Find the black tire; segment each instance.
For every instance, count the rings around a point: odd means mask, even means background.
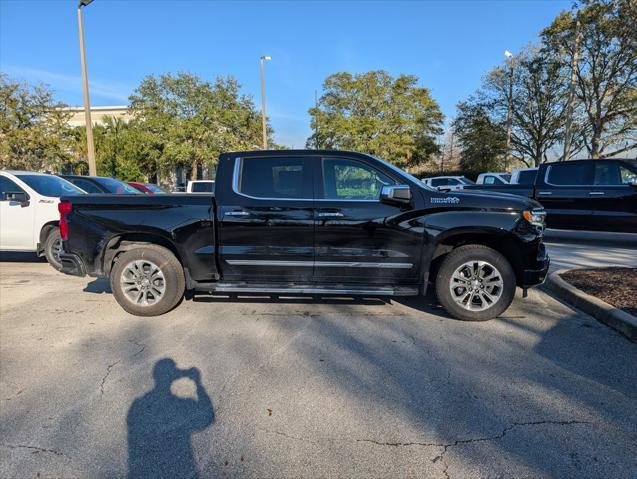
[[[44,255],[51,266],[59,272],[62,268],[62,264],[59,258],[59,252],[61,251],[62,245],[60,233],[57,227],[51,230],[46,239],[44,243]]]
[[[503,313],[510,305],[514,299],[516,287],[516,279],[514,271],[507,259],[500,253],[488,247],[481,245],[466,245],[453,250],[444,258],[440,266],[435,282],[436,293],[438,300],[448,313],[458,319],[468,321],[484,321],[492,319]],[[487,274],[499,273],[501,280],[501,287],[490,286],[492,294],[480,297],[485,292],[480,279],[478,284],[473,284],[473,280],[466,279],[466,283],[460,284],[455,281],[452,295],[452,276],[456,270],[466,264],[472,262],[483,262],[488,263],[483,267]],[[466,298],[469,294],[469,299],[464,307],[454,299],[453,294]],[[497,296],[497,300],[489,303],[486,296]],[[479,291],[472,295],[471,288],[479,288],[484,291]],[[470,310],[469,308],[484,307],[480,310]],[[488,269],[492,266],[496,269]]]
[[[161,315],[171,310],[182,300],[185,289],[185,278],[183,269],[181,264],[171,251],[163,247],[155,245],[134,247],[119,256],[111,271],[110,282],[112,291],[117,301],[123,309],[134,315],[141,316],[156,316]],[[139,271],[139,268],[129,268],[134,261],[143,266],[147,264],[157,266],[163,279],[158,282],[159,288],[163,287],[163,293],[157,297],[153,297],[151,290],[160,292],[150,283],[143,285],[132,285],[135,281],[132,271]],[[131,295],[138,296],[140,293],[143,297],[140,302],[132,299]],[[148,271],[144,277],[148,281],[155,281],[159,278],[150,279]],[[124,290],[125,285],[129,291]]]

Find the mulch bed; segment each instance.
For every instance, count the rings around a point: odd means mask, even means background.
[[[617,267],[610,268],[588,269],[573,270],[561,275],[562,278],[577,288],[608,303],[633,315],[637,316],[637,268]]]

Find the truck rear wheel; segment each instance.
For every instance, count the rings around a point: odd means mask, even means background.
[[[60,271],[62,267],[62,264],[59,256],[62,251],[62,242],[59,229],[56,227],[51,230],[46,239],[44,243],[44,255],[51,266],[58,271]]]
[[[483,321],[492,319],[503,313],[510,305],[514,298],[516,286],[515,274],[508,260],[500,253],[488,247],[481,245],[466,245],[453,250],[444,259],[441,265],[436,278],[436,293],[439,301],[449,314],[459,319],[469,321]]]
[[[163,314],[173,309],[183,298],[185,287],[184,271],[180,263],[170,250],[160,246],[148,245],[133,248],[120,255],[112,269],[110,278],[112,291],[117,301],[123,309],[132,314],[139,316],[154,316]]]

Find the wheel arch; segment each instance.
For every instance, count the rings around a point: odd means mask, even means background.
[[[170,250],[183,267],[183,262],[179,251],[175,243],[163,236],[157,234],[147,233],[127,233],[115,236],[109,240],[103,249],[102,260],[102,269],[105,275],[109,276],[113,266],[119,255],[136,247],[143,246],[160,246]]]
[[[461,246],[475,244],[486,246],[502,254],[511,265],[515,273],[517,284],[521,284],[523,277],[523,264],[522,259],[519,254],[520,248],[520,240],[512,233],[500,230],[490,231],[480,230],[478,231],[461,231],[453,232],[441,238],[437,241],[432,249],[430,261],[429,277],[433,279],[436,275],[441,262],[448,253]]]
[[[59,227],[59,223],[58,219],[53,221],[50,221],[43,224],[40,230],[38,243],[37,246],[37,254],[41,257],[44,253],[44,246],[49,235],[53,230]]]

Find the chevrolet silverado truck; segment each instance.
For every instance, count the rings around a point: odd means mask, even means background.
[[[547,215],[546,221],[548,228],[637,233],[637,160],[618,159],[576,160],[543,164],[539,166],[533,184],[484,185],[472,185],[464,187],[466,191],[482,190],[486,192],[498,192],[522,195],[535,199],[545,208]]]
[[[80,276],[108,277],[116,300],[127,312],[142,316],[160,315],[174,308],[184,296],[199,293],[232,295],[246,293],[325,295],[401,296],[424,294],[431,280],[440,302],[452,316],[465,320],[487,320],[502,314],[512,302],[517,286],[525,289],[543,282],[550,263],[543,243],[544,211],[536,201],[514,195],[454,192],[442,194],[389,163],[365,154],[338,151],[290,150],[224,153],[218,160],[215,194],[182,194],[143,196],[89,195],[61,198],[59,227],[63,242],[62,272]]]

